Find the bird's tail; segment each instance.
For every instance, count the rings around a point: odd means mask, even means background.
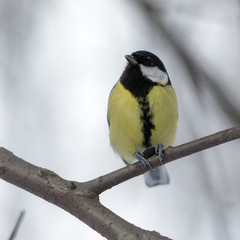
[[[144,174],[145,182],[147,186],[152,187],[157,185],[168,184],[170,181],[170,179],[167,171],[165,166],[163,165],[151,170],[150,170]]]

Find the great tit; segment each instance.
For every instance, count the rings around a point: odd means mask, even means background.
[[[109,128],[110,143],[114,151],[118,153],[123,160],[129,165],[138,159],[145,164],[150,165],[141,153],[148,148],[155,147],[155,151],[159,152],[159,159],[162,160],[162,151],[173,144],[175,139],[177,126],[178,114],[178,106],[177,99],[168,74],[164,65],[160,59],[152,53],[147,51],[137,51],[125,56],[128,63],[119,80],[111,90],[108,101],[108,109],[107,116]],[[162,165],[145,173],[145,181],[148,186],[152,186],[169,183],[169,178],[165,167]]]

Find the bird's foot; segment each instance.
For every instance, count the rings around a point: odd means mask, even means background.
[[[158,154],[159,160],[162,166],[163,164],[163,155],[164,145],[161,143],[157,144],[155,146],[155,153]]]
[[[140,149],[138,149],[135,154],[135,158],[146,166],[148,166],[152,169],[151,165],[150,164],[145,157],[143,153]]]

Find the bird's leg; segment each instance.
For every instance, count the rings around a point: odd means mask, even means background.
[[[164,145],[161,143],[157,144],[155,146],[155,153],[158,154],[159,160],[162,166],[163,164],[163,155]]]
[[[143,152],[139,149],[138,149],[135,154],[135,158],[146,166],[148,166],[152,169],[151,165],[150,164],[144,156]]]

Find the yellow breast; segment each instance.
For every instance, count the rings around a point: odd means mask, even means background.
[[[135,162],[134,156],[137,149],[145,150],[145,148],[143,144],[144,140],[142,116],[142,112],[138,100],[129,91],[125,89],[119,80],[110,93],[108,104],[108,118],[110,123],[109,130],[111,147],[126,161],[129,163]],[[171,86],[154,86],[147,96],[146,99],[149,105],[149,110],[152,116],[151,120],[154,126],[151,132],[150,142],[152,147],[161,142],[164,144],[165,148],[173,144],[175,138],[178,115],[177,110],[177,101],[174,90]]]
[[[155,127],[152,131],[151,141],[152,147],[159,143],[163,143],[165,148],[174,144],[175,139],[177,126],[178,114],[178,105],[177,100],[174,89],[169,85],[164,87],[160,86],[154,87],[150,92],[148,96],[150,108],[150,110],[153,114],[153,123]]]

